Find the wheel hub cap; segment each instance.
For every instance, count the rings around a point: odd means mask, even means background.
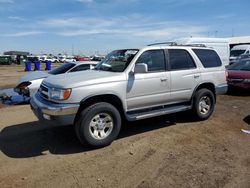
[[[90,135],[94,138],[99,140],[107,138],[109,136],[113,129],[113,119],[109,114],[105,113],[100,113],[96,115],[91,119],[89,126],[89,129]]]
[[[206,114],[210,111],[211,105],[211,99],[209,97],[205,96],[201,98],[199,104],[199,109],[200,113],[205,115]]]

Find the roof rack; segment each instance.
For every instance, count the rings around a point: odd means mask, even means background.
[[[175,42],[161,42],[159,43],[153,43],[146,46],[150,46],[159,45],[165,44],[163,45],[175,46],[178,44]]]
[[[197,47],[208,47],[206,45],[202,44],[178,44],[178,46],[184,46]]]
[[[155,43],[147,45],[148,46],[161,45],[176,46],[183,46],[198,47],[208,47],[206,45],[202,44],[178,44],[175,42],[161,42],[159,43]]]

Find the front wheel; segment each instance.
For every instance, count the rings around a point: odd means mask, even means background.
[[[205,120],[209,118],[212,114],[214,110],[215,102],[215,97],[213,92],[207,89],[201,89],[197,91],[194,97],[193,111],[196,118],[200,120]]]
[[[115,140],[119,133],[121,128],[121,117],[119,111],[112,105],[108,103],[104,102],[100,102],[92,105],[83,110],[79,115],[75,123],[75,128],[76,134],[81,143],[85,144],[85,143],[93,147],[102,147],[111,144],[113,140]]]

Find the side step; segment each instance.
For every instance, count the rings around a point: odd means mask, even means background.
[[[169,114],[180,112],[192,109],[192,106],[190,105],[175,105],[177,106],[165,107],[154,109],[153,109],[146,111],[146,110],[139,112],[141,111],[131,112],[133,111],[126,113],[127,120],[132,121],[144,119],[159,116]]]

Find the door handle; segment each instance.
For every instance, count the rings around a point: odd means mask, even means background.
[[[165,82],[169,79],[165,78],[161,78],[161,80],[160,78],[161,82]]]
[[[200,75],[194,75],[194,77],[195,79],[200,77]]]

